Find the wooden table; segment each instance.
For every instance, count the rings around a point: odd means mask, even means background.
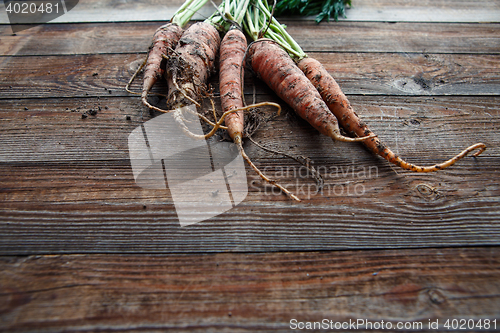
[[[452,1],[354,0],[345,20],[317,25],[311,20],[280,19],[308,54],[319,59],[336,78],[360,116],[390,148],[409,161],[426,165],[445,160],[475,142],[483,142],[489,147],[479,158],[467,157],[448,169],[430,174],[417,174],[400,170],[356,144],[335,143],[318,133],[284,106],[284,114],[263,124],[253,137],[267,147],[309,157],[322,172],[330,192],[317,193],[314,180],[294,171],[304,170],[295,161],[260,150],[247,141],[244,148],[258,166],[304,199],[299,204],[274,191],[247,167],[249,194],[241,204],[219,216],[181,228],[169,190],[146,190],[135,184],[126,140],[133,130],[152,118],[137,96],[126,93],[123,87],[144,57],[154,30],[181,5],[148,0],[132,2],[86,0],[56,21],[13,34],[2,6],[0,32],[0,256],[0,331],[16,332],[125,331],[158,332],[168,329],[179,332],[285,332],[319,322],[333,331],[343,325],[356,323],[356,328],[382,327],[382,322],[430,331],[437,320],[441,330],[469,319],[500,328],[500,16],[500,1]],[[247,99],[280,101],[262,82],[246,75]],[[208,5],[196,20],[213,11]]]

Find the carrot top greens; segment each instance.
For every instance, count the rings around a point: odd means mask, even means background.
[[[316,22],[318,24],[324,20],[329,21],[332,16],[336,22],[340,16],[345,18],[345,5],[351,6],[351,0],[281,0],[277,0],[275,10],[276,15],[291,15],[312,16],[316,15]]]

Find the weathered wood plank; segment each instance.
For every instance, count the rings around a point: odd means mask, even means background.
[[[361,0],[353,3],[353,8],[347,11],[347,19],[354,21],[421,22],[498,22],[500,15],[500,2],[496,0],[494,1],[458,1],[449,0],[433,1],[429,0],[423,1],[407,1],[401,0],[397,1],[385,0]]]
[[[358,331],[369,327],[367,321],[380,324],[381,320],[394,326],[407,323],[413,328],[409,331],[436,331],[429,327],[429,321],[438,323],[440,330],[445,330],[446,320],[457,319],[496,320],[496,330],[491,326],[489,332],[498,330],[500,298],[500,287],[497,282],[500,265],[500,248],[429,249],[376,251],[310,252],[255,254],[178,255],[165,256],[115,255],[0,257],[0,328],[10,332],[92,332],[96,331],[145,332],[158,332],[168,330],[180,332],[288,332],[293,328],[294,318],[299,322],[333,322],[332,331],[336,331],[335,323],[354,322]]]
[[[357,0],[347,12],[347,18],[340,20],[359,21],[421,22],[498,22],[500,15],[500,2],[488,0],[471,0],[458,2],[451,0],[432,1],[376,0]],[[57,18],[52,22],[59,23],[104,22],[147,21],[162,21],[169,20],[183,1],[175,0],[169,1],[145,0],[129,2],[104,1],[100,0],[82,1],[71,11]],[[213,6],[207,3],[194,19],[204,19],[214,11]],[[9,22],[3,3],[0,6],[0,24],[5,24]]]
[[[497,95],[500,90],[500,55],[431,54],[371,53],[309,53],[314,57],[321,61],[337,80],[346,94],[405,95]],[[124,87],[137,67],[143,60],[143,55],[129,54],[116,54],[100,55],[10,57],[0,58],[0,99],[27,98],[127,96]],[[133,90],[140,91],[140,78],[134,83]],[[259,93],[269,92],[266,86]],[[212,83],[217,87],[217,80],[212,79]],[[253,89],[247,84],[247,93]],[[265,86],[262,82],[258,81],[257,86]],[[166,87],[159,86],[160,91]]]
[[[347,22],[333,22],[317,25],[312,22],[298,22],[284,21],[290,34],[306,52],[362,52],[445,53],[465,53],[470,54],[481,53],[498,54],[500,50],[498,40],[500,33],[497,24],[443,24],[421,23],[399,23]]]
[[[152,118],[149,113],[136,97],[108,98],[4,100],[1,108],[0,128],[2,143],[0,147],[0,161],[7,163],[63,162],[124,160],[128,159],[127,138],[134,128]],[[500,113],[498,98],[468,97],[442,97],[436,98],[414,97],[350,96],[351,103],[363,120],[397,153],[403,156],[412,156],[417,160],[432,160],[444,158],[442,150],[450,151],[447,156],[451,156],[460,148],[482,140],[491,147],[485,154],[498,157],[497,147],[500,141],[496,134],[499,127]],[[341,149],[341,154],[355,155],[362,153],[361,145],[342,143],[331,143],[328,138],[324,138],[291,111],[265,124],[256,134],[263,143],[289,150],[296,154],[305,153],[316,158],[325,158],[325,149]],[[257,101],[276,100],[263,94]],[[317,145],[309,144],[307,138],[313,136]],[[274,112],[269,108],[269,117]],[[246,100],[251,103],[251,95]],[[432,136],[432,145],[428,140]],[[352,152],[353,147],[359,147]]]
[[[303,48],[307,52],[374,52],[439,53],[496,54],[500,53],[500,27],[496,24],[443,24],[421,23],[400,23],[396,24],[365,22],[333,22],[317,25],[309,21],[292,21],[284,20],[289,32]],[[0,54],[9,55],[61,55],[113,53],[145,53],[150,44],[152,35],[160,23],[126,22],[109,24],[57,24],[43,25],[11,35],[9,26],[0,26]]]
[[[0,26],[0,55],[0,83],[0,255],[73,254],[60,256],[0,257],[0,331],[24,332],[87,331],[174,331],[225,332],[290,331],[290,319],[315,322],[326,318],[339,322],[358,319],[423,322],[456,318],[495,319],[500,323],[498,281],[500,241],[500,173],[499,32],[497,24],[376,23],[367,21],[471,21],[498,20],[499,1],[451,1],[359,0],[344,23],[317,25],[289,20],[290,32],[337,77],[356,110],[389,147],[412,162],[430,164],[452,156],[464,147],[481,140],[489,147],[478,159],[468,157],[443,172],[423,175],[399,171],[355,144],[332,143],[290,112],[262,126],[254,137],[264,145],[312,158],[325,177],[325,190],[321,193],[299,165],[246,144],[245,149],[257,165],[303,199],[301,203],[292,202],[263,183],[251,170],[247,170],[249,193],[242,204],[214,218],[185,228],[180,227],[170,189],[146,190],[135,184],[127,150],[127,138],[131,131],[149,118],[138,98],[124,94],[123,87],[148,46],[150,37],[170,5],[156,0],[120,1],[85,0],[76,22],[120,20],[131,23],[83,24],[47,24],[11,36],[7,25]],[[277,100],[261,83],[257,88],[257,100]],[[360,251],[324,252],[291,252],[287,251],[364,249]],[[247,76],[247,99],[252,99],[252,80]],[[223,252],[273,252],[247,254]],[[73,255],[95,253],[108,255]]]
[[[248,153],[268,175],[279,180],[305,201],[296,204],[262,183],[254,173],[248,170],[249,195],[243,203],[225,214],[187,228],[180,228],[169,190],[144,190],[135,184],[128,156],[127,138],[131,131],[141,123],[139,102],[133,98],[117,98],[78,100],[38,100],[4,101],[1,126],[2,188],[0,192],[0,254],[119,252],[189,252],[311,250],[473,245],[499,244],[500,157],[498,133],[500,109],[496,98],[457,97],[423,98],[353,96],[352,103],[365,120],[388,146],[410,161],[429,164],[451,157],[466,146],[482,140],[490,148],[477,159],[466,158],[448,170],[426,175],[417,175],[393,169],[379,157],[371,155],[358,145],[331,142],[295,116],[281,116],[261,128],[254,137],[267,146],[312,158],[325,177],[325,190],[321,193],[299,165],[292,161],[274,156],[247,145]],[[72,113],[73,105],[101,104],[102,109],[97,115],[82,119],[83,108]]]

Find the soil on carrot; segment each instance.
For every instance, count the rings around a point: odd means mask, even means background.
[[[188,91],[191,98],[195,99],[203,93],[201,92],[206,90],[204,87],[196,86],[193,79],[199,80],[199,75],[193,71],[191,67],[180,57],[172,56],[168,60],[166,72],[171,74],[175,83],[176,83],[178,87],[187,87],[195,89],[194,91],[190,89]],[[174,89],[169,92],[169,96],[167,102],[168,109],[170,109],[174,106],[179,105],[188,105],[193,103],[181,93],[181,89]]]
[[[168,83],[168,101],[169,109],[174,109],[180,106],[199,103],[201,98],[207,94],[207,79],[215,73],[216,69],[217,56],[220,43],[220,34],[210,23],[204,22],[199,22],[194,24],[184,31],[175,50],[169,58],[166,65],[165,77]]]

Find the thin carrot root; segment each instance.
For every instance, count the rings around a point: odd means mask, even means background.
[[[376,137],[376,135],[375,134],[371,134],[367,136],[363,137],[350,138],[345,136],[340,133],[340,129],[339,131],[334,130],[336,131],[332,131],[329,136],[334,140],[336,141],[349,142],[363,142],[368,139],[370,139]]]
[[[142,95],[142,93],[135,92],[130,90],[130,87],[140,71],[143,69],[146,64],[148,58],[146,57],[142,64],[141,64],[132,76],[127,84],[125,88],[126,91],[132,94],[138,95]]]
[[[323,100],[319,93],[301,70],[296,65],[287,53],[273,41],[265,39],[254,41],[251,45],[250,43],[248,54],[251,65],[255,73],[282,99],[293,108],[298,115],[307,121],[316,129],[321,133],[335,140],[349,142],[355,142],[364,141],[376,136],[372,132],[368,135],[356,138],[348,137],[341,135],[337,120]]]
[[[284,193],[292,199],[297,201],[300,202],[301,200],[295,195],[288,190],[277,182],[276,180],[273,180],[269,178],[265,175],[257,168],[246,154],[243,148],[242,141],[242,139],[240,135],[238,135],[233,139],[238,148],[240,153],[243,158],[250,166],[263,180],[272,185],[278,188]]]
[[[212,136],[222,124],[227,116],[233,113],[244,111],[257,107],[273,105],[278,108],[278,115],[282,109],[279,104],[271,102],[263,102],[261,103],[254,104],[241,108],[233,109],[225,112],[217,122],[210,132],[205,135],[198,135],[191,132],[184,122],[184,118],[180,109],[172,110],[174,119],[176,121],[183,132],[190,137],[196,139],[206,139]],[[272,185],[275,186],[288,196],[293,199],[300,202],[300,199],[281,185],[276,181],[270,179],[261,172],[253,163],[245,152],[242,145],[242,137],[240,133],[234,137],[233,141],[237,145],[241,155],[243,158],[262,179]]]
[[[183,132],[190,137],[196,139],[206,139],[212,136],[222,124],[227,116],[233,113],[247,110],[256,107],[272,105],[278,107],[278,113],[282,110],[279,104],[271,102],[263,102],[244,107],[230,110],[224,113],[209,133],[205,135],[198,135],[191,132],[184,122],[184,118],[180,109],[172,110],[174,119],[176,121]],[[237,146],[243,158],[262,179],[272,185],[275,186],[288,196],[293,199],[300,202],[300,199],[285,188],[276,181],[270,179],[266,176],[257,168],[246,154],[242,145],[242,137],[240,133],[234,137],[233,141]]]
[[[174,118],[178,124],[185,134],[192,138],[197,139],[207,139],[214,135],[219,128],[224,128],[223,124],[227,116],[234,113],[242,111],[247,111],[253,108],[265,106],[273,106],[278,109],[277,114],[279,115],[281,111],[281,107],[279,104],[272,102],[263,102],[255,104],[249,105],[244,107],[230,110],[222,114],[220,118],[215,124],[211,122],[204,116],[198,113],[195,114],[202,119],[206,121],[213,126],[210,132],[204,135],[200,135],[192,133],[187,127],[184,122],[184,118],[182,117],[182,113],[180,109],[165,111],[161,112],[174,112]]]
[[[214,118],[214,119],[217,123],[218,120],[217,119],[217,114],[215,104],[213,100],[209,95],[207,92],[206,94],[210,101],[212,108],[212,114]],[[224,129],[228,129],[227,128],[228,127],[222,126],[225,127]]]
[[[337,83],[320,62],[312,58],[304,58],[297,64],[318,91],[328,107],[338,120],[341,126],[347,131],[354,135],[361,136],[367,136],[374,135],[372,131],[368,128],[367,124],[362,121],[352,108],[348,100]],[[377,138],[377,137],[373,137],[368,140],[363,141],[366,147],[373,152],[379,155],[388,161],[406,170],[417,172],[431,172],[441,170],[452,165],[472,151],[480,149],[471,156],[475,157],[482,153],[487,147],[482,143],[478,143],[469,147],[451,159],[442,163],[431,166],[420,166],[409,163],[403,160],[388,148]]]
[[[289,154],[284,152],[271,149],[267,147],[263,146],[257,142],[250,136],[246,137],[255,145],[261,149],[274,154],[278,154],[292,159],[306,167],[311,174],[311,178],[315,179],[316,182],[319,189],[323,188],[324,182],[323,178],[320,173],[316,170],[312,164],[312,161],[307,157],[301,155],[297,156]]]
[[[478,143],[478,144],[471,146],[465,150],[467,151],[465,154],[472,151],[472,150],[479,149],[479,151],[471,155],[474,157],[476,157],[478,156],[487,149],[486,145],[482,143]],[[477,147],[474,147],[475,146]]]
[[[476,157],[482,153],[486,149],[486,145],[482,143],[477,143],[467,148],[458,154],[454,157],[442,163],[431,166],[420,166],[409,163],[403,160],[396,155],[390,159],[392,160],[390,161],[404,169],[413,171],[418,172],[432,172],[444,169],[451,166],[471,152],[475,150],[480,150],[475,153],[471,156]]]
[[[177,82],[176,78],[176,74],[172,78],[172,83],[175,87],[177,92],[185,98],[185,99],[198,107],[201,107],[201,104],[196,100],[189,95],[192,95],[194,96],[198,94],[197,93],[191,86],[187,87],[185,86],[181,89]]]

